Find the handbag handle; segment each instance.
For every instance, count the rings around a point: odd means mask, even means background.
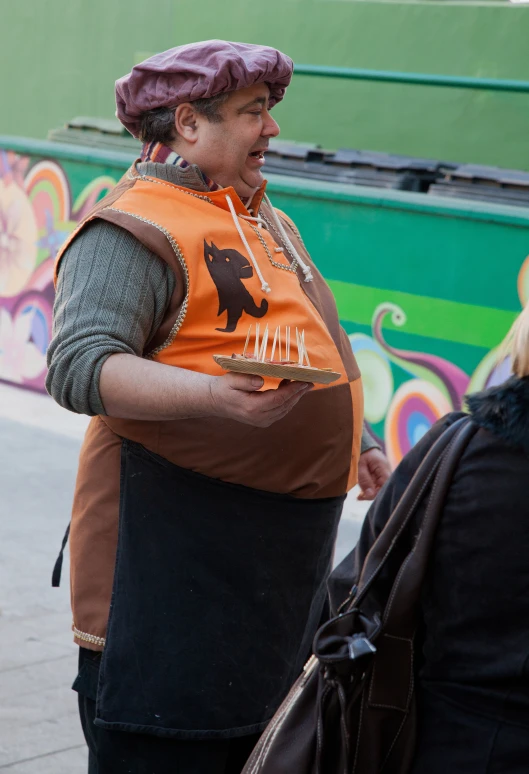
[[[399,539],[412,519],[438,469],[444,454],[451,442],[463,426],[470,421],[468,417],[463,417],[452,424],[437,440],[427,453],[398,502],[386,524],[374,543],[367,555],[355,591],[340,606],[340,612],[356,607],[360,604],[393,552]]]
[[[407,639],[412,638],[416,627],[416,610],[426,574],[437,527],[439,523],[453,476],[463,452],[478,429],[477,425],[469,420],[460,427],[443,456],[435,478],[416,542],[402,566],[393,586],[389,600],[384,613],[383,628],[386,635]]]

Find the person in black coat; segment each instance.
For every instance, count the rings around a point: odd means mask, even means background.
[[[466,398],[472,420],[479,426],[456,470],[439,525],[422,597],[422,626],[417,657],[419,722],[416,752],[411,774],[528,774],[529,770],[529,305],[518,319],[509,337],[514,376],[503,384]],[[441,432],[464,414],[453,413],[440,420],[400,463],[367,514],[356,549],[334,570],[329,582],[332,606],[335,612],[355,582],[370,546],[385,524],[420,463]]]

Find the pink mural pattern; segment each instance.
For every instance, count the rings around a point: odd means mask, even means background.
[[[69,182],[61,166],[53,160],[41,160],[31,166],[31,158],[0,149],[0,380],[40,391],[45,389],[46,365],[46,351],[52,336],[52,313],[54,297],[53,276],[55,258],[59,248],[76,224],[93,206],[97,200],[115,185],[116,181],[108,176],[98,177],[85,188],[73,203]]]

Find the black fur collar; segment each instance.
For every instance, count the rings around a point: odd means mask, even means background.
[[[529,377],[520,378],[512,377],[500,385],[466,397],[466,402],[470,413],[475,423],[493,433],[510,445],[523,448],[529,455]]]

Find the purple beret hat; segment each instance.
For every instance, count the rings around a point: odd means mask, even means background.
[[[135,138],[139,135],[141,114],[149,110],[161,107],[174,107],[182,103],[214,96],[264,82],[271,88],[269,106],[272,107],[283,98],[286,88],[290,82],[293,70],[293,62],[289,57],[275,49],[264,46],[216,40],[210,40],[180,46],[155,55],[134,67],[131,72],[116,82],[117,118]]]

